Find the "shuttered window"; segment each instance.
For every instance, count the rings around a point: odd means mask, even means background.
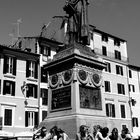
[[[15,96],[15,82],[6,80],[4,80],[4,85],[3,83],[4,86],[3,91],[3,95],[8,95]]]
[[[33,61],[26,61],[26,77],[36,78],[37,80],[38,76],[38,63]]]
[[[106,71],[107,72],[111,72],[111,67],[110,63],[106,62],[105,72]]]
[[[121,118],[125,118],[126,117],[125,110],[125,105],[120,105],[121,113]]]
[[[42,101],[42,105],[48,105],[48,90],[46,89],[41,89],[41,93]]]
[[[123,84],[118,83],[117,86],[118,90],[118,94],[122,94],[125,95],[125,88]]]
[[[105,92],[110,92],[111,91],[110,88],[110,82],[109,81],[105,81],[104,85],[105,83]]]
[[[102,46],[102,54],[105,56],[107,56],[107,50],[105,46]]]
[[[5,109],[4,112],[4,125],[7,126],[11,126],[12,124],[12,109]]]
[[[116,65],[116,74],[121,75],[123,75],[123,67],[118,65]]]
[[[132,121],[133,127],[138,127],[138,118],[134,117],[133,116]]]
[[[115,117],[115,105],[110,103],[107,103],[106,106],[106,116],[109,117]]]
[[[38,112],[30,111],[25,111],[25,127],[32,126],[38,126]]]
[[[3,72],[4,74],[8,73],[14,75],[16,75],[16,64],[17,66],[16,58],[7,56],[4,56],[4,61]]]
[[[37,85],[31,84],[27,84],[27,86],[26,97],[32,97],[37,98],[38,97],[37,94]]]

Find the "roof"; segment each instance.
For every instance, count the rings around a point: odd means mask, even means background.
[[[134,65],[128,64],[128,67],[132,69],[134,69],[140,71],[140,66],[136,66]]]
[[[98,29],[94,26],[92,25],[90,25],[91,29],[92,27],[94,31],[101,34],[105,34],[110,37],[116,39],[117,39],[123,42],[127,42],[127,41],[123,39],[111,34]]]
[[[24,51],[20,49],[11,48],[7,46],[0,45],[0,53],[5,54],[11,54],[17,57],[19,57],[26,60],[27,59],[38,60],[40,56],[39,54],[29,52],[25,51]]]

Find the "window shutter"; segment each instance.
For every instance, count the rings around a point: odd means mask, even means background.
[[[29,61],[27,59],[26,64],[26,77],[29,77]]]
[[[38,64],[39,63],[35,62],[35,78],[38,79]]]
[[[133,84],[133,92],[135,92],[135,86]]]
[[[134,128],[135,124],[135,120],[136,119],[132,118],[132,125]]]
[[[35,93],[34,98],[36,98],[38,97],[37,94],[38,93],[37,90],[38,92],[37,88],[38,90],[37,85],[34,85],[35,89]]]
[[[138,118],[136,118],[136,127],[138,127]]]
[[[4,74],[7,73],[7,56],[4,56],[4,60],[3,71]]]
[[[123,67],[119,67],[121,68],[121,75],[123,75]]]
[[[115,106],[116,105],[112,104],[112,117],[115,117]]]
[[[110,73],[111,71],[111,67],[109,62],[108,64],[108,69]]]
[[[28,111],[25,111],[25,127],[28,127]]]
[[[35,117],[34,122],[35,126],[38,126],[38,119],[39,115],[38,117],[38,112],[35,112],[35,116],[34,119]]]
[[[17,65],[16,67],[17,63],[17,59],[15,57],[13,60],[13,75],[16,75],[16,69]]]
[[[12,96],[15,96],[15,82],[11,82],[12,84]]]
[[[123,105],[121,105],[121,118],[125,118],[125,106]]]
[[[122,85],[123,91],[124,96],[125,94],[125,89],[124,85]]]
[[[6,93],[6,81],[4,79],[4,83],[3,94],[4,96]]]
[[[131,85],[128,85],[129,91],[130,93],[131,91]]]
[[[109,116],[109,104],[106,104],[106,116],[110,117]]]

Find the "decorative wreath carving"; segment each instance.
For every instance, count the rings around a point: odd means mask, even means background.
[[[72,70],[68,70],[62,73],[62,80],[64,84],[68,84],[72,81],[73,77],[73,71]]]
[[[83,70],[79,70],[77,73],[78,80],[82,83],[85,84],[87,84],[88,80],[88,73],[87,72]]]
[[[59,82],[59,78],[57,74],[53,75],[50,77],[50,82],[49,82],[51,87],[53,88],[57,87]]]
[[[97,73],[93,73],[91,76],[91,80],[93,84],[97,87],[101,86],[102,81],[102,77],[101,74]]]

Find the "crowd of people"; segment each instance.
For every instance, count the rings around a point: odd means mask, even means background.
[[[78,132],[75,137],[75,140],[131,140],[133,139],[128,129],[129,128],[126,128],[122,129],[121,133],[119,133],[117,128],[113,128],[110,134],[109,132],[109,128],[107,127],[102,127],[99,125],[95,125],[93,128],[93,132],[90,131],[89,127],[85,125],[81,125]],[[56,126],[52,127],[48,132],[44,126],[34,132],[33,139],[34,140],[69,140],[69,136],[60,128],[59,128]]]

